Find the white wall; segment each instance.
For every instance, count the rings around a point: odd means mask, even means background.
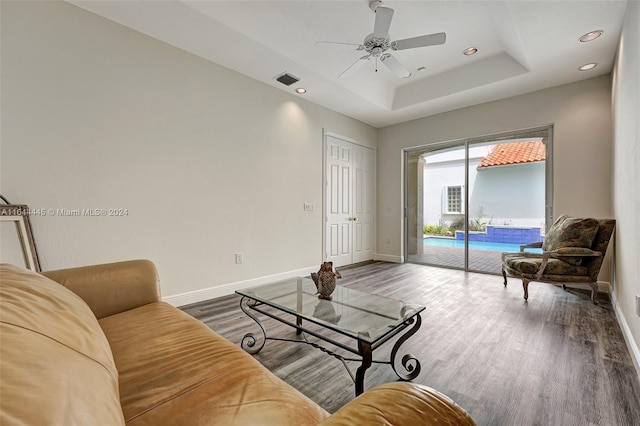
[[[545,162],[490,167],[479,171],[476,166],[483,160],[469,158],[469,219],[479,219],[491,225],[531,226],[544,228],[544,217],[545,195],[544,191],[545,169]],[[443,215],[443,187],[464,185],[464,159],[456,162],[426,164],[424,168],[424,225],[433,225],[458,219],[461,215]],[[517,193],[512,191],[518,187]],[[504,196],[510,192],[509,198]]]
[[[437,225],[442,222],[450,223],[461,217],[460,215],[451,215],[443,214],[444,186],[465,186],[465,152],[464,147],[456,149],[425,155],[423,195],[424,207],[424,225]],[[472,193],[477,173],[477,166],[490,151],[490,146],[482,146],[469,148],[469,189]]]
[[[316,268],[322,259],[322,133],[323,127],[375,148],[377,136],[376,129],[271,87],[63,2],[2,2],[1,49],[2,126],[1,131],[1,192],[13,202],[45,209],[124,208],[129,210],[125,217],[85,217],[37,216],[31,218],[44,270],[146,257],[158,264],[164,297],[306,268]],[[244,252],[244,264],[236,265],[234,252]],[[314,203],[315,212],[303,212],[304,203]]]
[[[378,225],[377,241],[378,252],[386,258],[402,259],[402,218],[401,213],[402,175],[401,170],[403,148],[554,124],[553,159],[555,216],[565,213],[580,216],[613,217],[611,198],[611,83],[609,74],[578,82],[436,115],[380,129],[378,136]],[[605,269],[601,279],[609,282],[609,276]]]
[[[545,193],[545,162],[541,162],[489,167],[476,172],[474,185],[470,190],[470,217],[474,218],[479,216],[479,212],[484,212],[484,222],[496,225],[505,225],[531,227],[539,227],[544,231]]]
[[[437,225],[441,223],[451,224],[452,221],[462,218],[462,214],[447,214],[444,209],[446,197],[444,188],[447,186],[465,186],[465,159],[441,163],[425,164],[424,169],[423,202],[424,200],[424,225]],[[469,180],[469,190],[473,191],[476,171],[476,167],[481,160],[479,159],[470,159]],[[462,154],[464,157],[464,150]]]
[[[464,169],[465,165],[464,160],[458,160],[454,162],[450,162],[434,164],[425,164],[424,168],[423,201],[423,219],[424,225],[437,225],[441,223],[449,223],[454,220],[460,215],[450,215],[446,214],[443,207],[445,202],[444,186],[464,186]]]
[[[636,366],[640,375],[640,318],[635,313],[635,296],[640,294],[640,264],[639,260],[640,246],[640,60],[640,2],[629,1],[620,44],[618,49],[614,73],[613,98],[613,205],[617,222],[615,245],[615,276],[613,284],[613,297],[616,304],[618,316],[624,332],[635,356]]]
[[[485,156],[489,154],[494,145],[486,145],[470,148],[469,171],[469,219],[477,218],[488,224],[533,227],[544,229],[545,194],[543,183],[545,179],[545,162],[489,167],[478,171],[477,167]],[[426,163],[424,167],[424,224],[436,225],[443,221],[448,223],[459,218],[461,215],[443,215],[443,187],[448,186],[463,186],[465,177],[464,149],[457,150],[425,157]],[[447,154],[446,161],[437,161],[441,156]],[[504,193],[511,193],[511,197],[505,197]]]

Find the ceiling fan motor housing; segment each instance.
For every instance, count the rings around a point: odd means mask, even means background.
[[[383,6],[383,2],[379,0],[374,0],[370,1],[370,9],[375,12],[377,8]]]
[[[380,53],[385,51],[391,47],[391,42],[389,37],[385,38],[381,38],[373,37],[373,34],[371,34],[364,39],[363,45],[366,51],[373,54]]]

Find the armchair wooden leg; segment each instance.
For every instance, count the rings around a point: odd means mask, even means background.
[[[506,288],[507,284],[507,277],[506,273],[504,269],[502,269],[502,273],[504,280],[504,285]]]
[[[527,300],[528,300],[528,290],[529,280],[525,279],[522,280],[522,281],[524,292],[524,299]]]
[[[593,283],[589,283],[590,286],[592,290],[591,295],[591,299],[593,303],[593,304],[598,305],[597,297],[598,291],[598,286],[597,282]]]

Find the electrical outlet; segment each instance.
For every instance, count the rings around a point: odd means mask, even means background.
[[[244,260],[244,256],[242,252],[239,252],[235,254],[235,263],[238,264],[242,264]]]

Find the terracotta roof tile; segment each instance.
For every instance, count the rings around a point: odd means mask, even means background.
[[[516,142],[497,144],[487,156],[483,158],[477,168],[479,169],[497,166],[517,164],[545,161],[546,155],[546,149],[542,141],[534,141],[530,142]]]

